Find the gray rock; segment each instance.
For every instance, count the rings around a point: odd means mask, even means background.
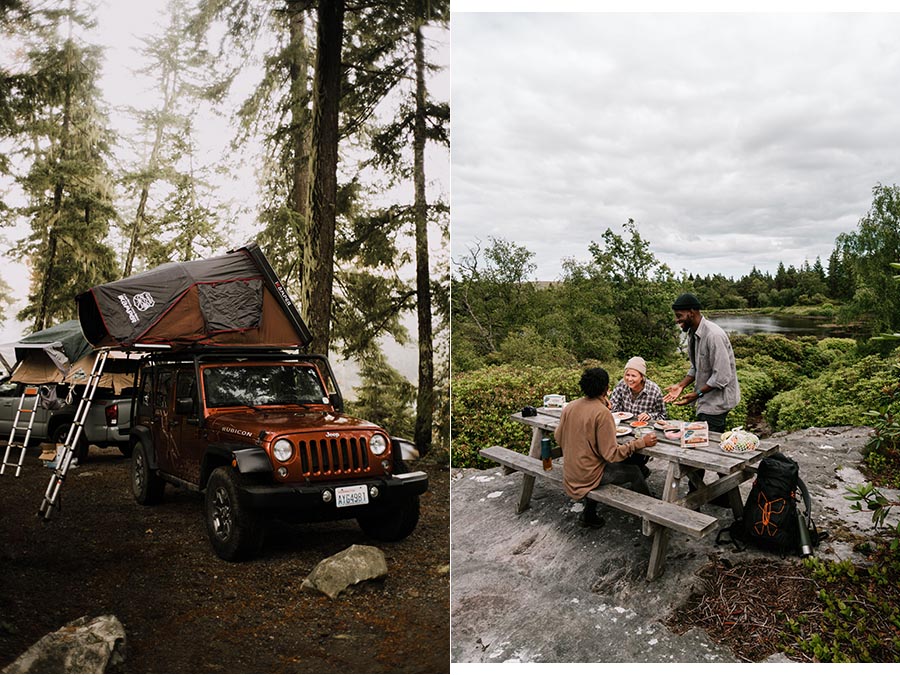
[[[124,662],[125,644],[125,630],[120,621],[112,614],[91,618],[84,616],[43,637],[11,664],[3,669],[2,673],[104,673],[109,665],[117,665]]]
[[[319,562],[302,584],[302,588],[323,593],[334,600],[345,588],[363,581],[385,577],[388,571],[384,553],[376,547],[357,545],[353,545],[343,551]]]

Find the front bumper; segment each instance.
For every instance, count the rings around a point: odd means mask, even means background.
[[[392,503],[402,499],[424,493],[428,487],[428,476],[423,470],[383,477],[322,483],[294,484],[246,484],[241,488],[248,506],[256,510],[282,512],[286,515],[303,520],[335,520],[354,517],[383,508],[389,508]],[[368,504],[338,508],[335,504],[334,489],[339,486],[365,485],[370,493]],[[371,496],[371,487],[377,488],[377,496]],[[331,498],[328,502],[323,495],[330,492]]]

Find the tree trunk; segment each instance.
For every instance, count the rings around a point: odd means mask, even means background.
[[[320,0],[318,12],[316,65],[313,92],[312,137],[310,160],[310,185],[307,220],[301,245],[302,271],[301,306],[300,310],[313,335],[310,351],[327,355],[330,342],[330,320],[332,301],[336,216],[337,172],[342,42],[343,38],[344,0]]]
[[[433,424],[434,389],[432,317],[428,239],[427,205],[425,187],[424,153],[426,140],[425,97],[425,67],[424,44],[421,23],[415,29],[416,86],[416,105],[413,146],[414,150],[415,224],[416,256],[416,282],[418,329],[418,389],[416,407],[415,444],[421,455],[425,455],[431,449]]]
[[[53,206],[47,234],[47,257],[44,277],[40,290],[40,297],[33,327],[34,333],[47,328],[50,309],[50,301],[53,295],[53,281],[57,256],[58,240],[56,228],[62,213],[62,205],[65,187],[61,174],[57,179],[54,188]],[[57,166],[63,164],[67,158],[71,110],[72,82],[69,76],[68,58],[67,65],[63,110],[63,120],[60,145],[60,151]]]
[[[305,32],[305,18],[304,11],[295,11],[291,17],[290,24],[291,53],[290,61],[292,137],[293,151],[293,179],[291,199],[291,205],[298,218],[297,222],[301,223],[305,222],[307,213],[307,203],[309,196],[309,173],[310,169],[309,146],[309,112],[308,107],[309,95],[307,82],[308,54]]]
[[[141,183],[141,192],[133,226],[123,272],[124,277],[131,276],[135,257],[140,246],[145,218],[146,206],[151,185],[157,178],[157,173],[159,169],[159,156],[162,148],[164,132],[170,118],[179,84],[177,58],[176,63],[172,66],[170,71],[167,66],[161,76],[164,93],[163,106],[156,118],[154,140],[146,168],[146,176]]]

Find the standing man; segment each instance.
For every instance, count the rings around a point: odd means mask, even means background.
[[[580,381],[583,397],[569,403],[562,410],[558,426],[554,433],[555,440],[563,452],[564,489],[572,500],[581,500],[589,492],[603,483],[631,484],[631,489],[647,495],[651,493],[638,465],[622,465],[621,461],[629,457],[637,450],[655,445],[658,441],[654,432],[621,445],[617,444],[615,426],[607,397],[609,385],[609,374],[602,368],[592,368],[584,371]],[[597,502],[586,498],[582,521],[585,526],[600,528],[605,520],[596,513]]]
[[[672,306],[676,321],[683,331],[688,333],[688,352],[691,365],[686,376],[677,384],[666,388],[667,393],[663,399],[666,403],[673,402],[677,405],[684,405],[696,402],[696,421],[707,421],[710,431],[724,433],[727,414],[740,402],[740,392],[733,349],[726,333],[716,324],[702,316],[700,302],[693,294],[685,293],[678,296]],[[694,392],[681,396],[685,387],[694,382]]]

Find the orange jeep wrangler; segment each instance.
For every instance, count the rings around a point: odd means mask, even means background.
[[[415,529],[419,516],[419,497],[428,487],[427,475],[421,471],[408,472],[401,455],[402,439],[392,438],[380,426],[344,414],[342,399],[326,357],[278,350],[227,350],[207,348],[196,351],[152,355],[141,366],[130,431],[133,494],[138,503],[148,505],[161,501],[166,483],[205,493],[204,507],[208,537],[218,557],[231,561],[249,558],[261,549],[267,518],[305,522],[355,518],[366,535],[383,542],[403,539]]]

